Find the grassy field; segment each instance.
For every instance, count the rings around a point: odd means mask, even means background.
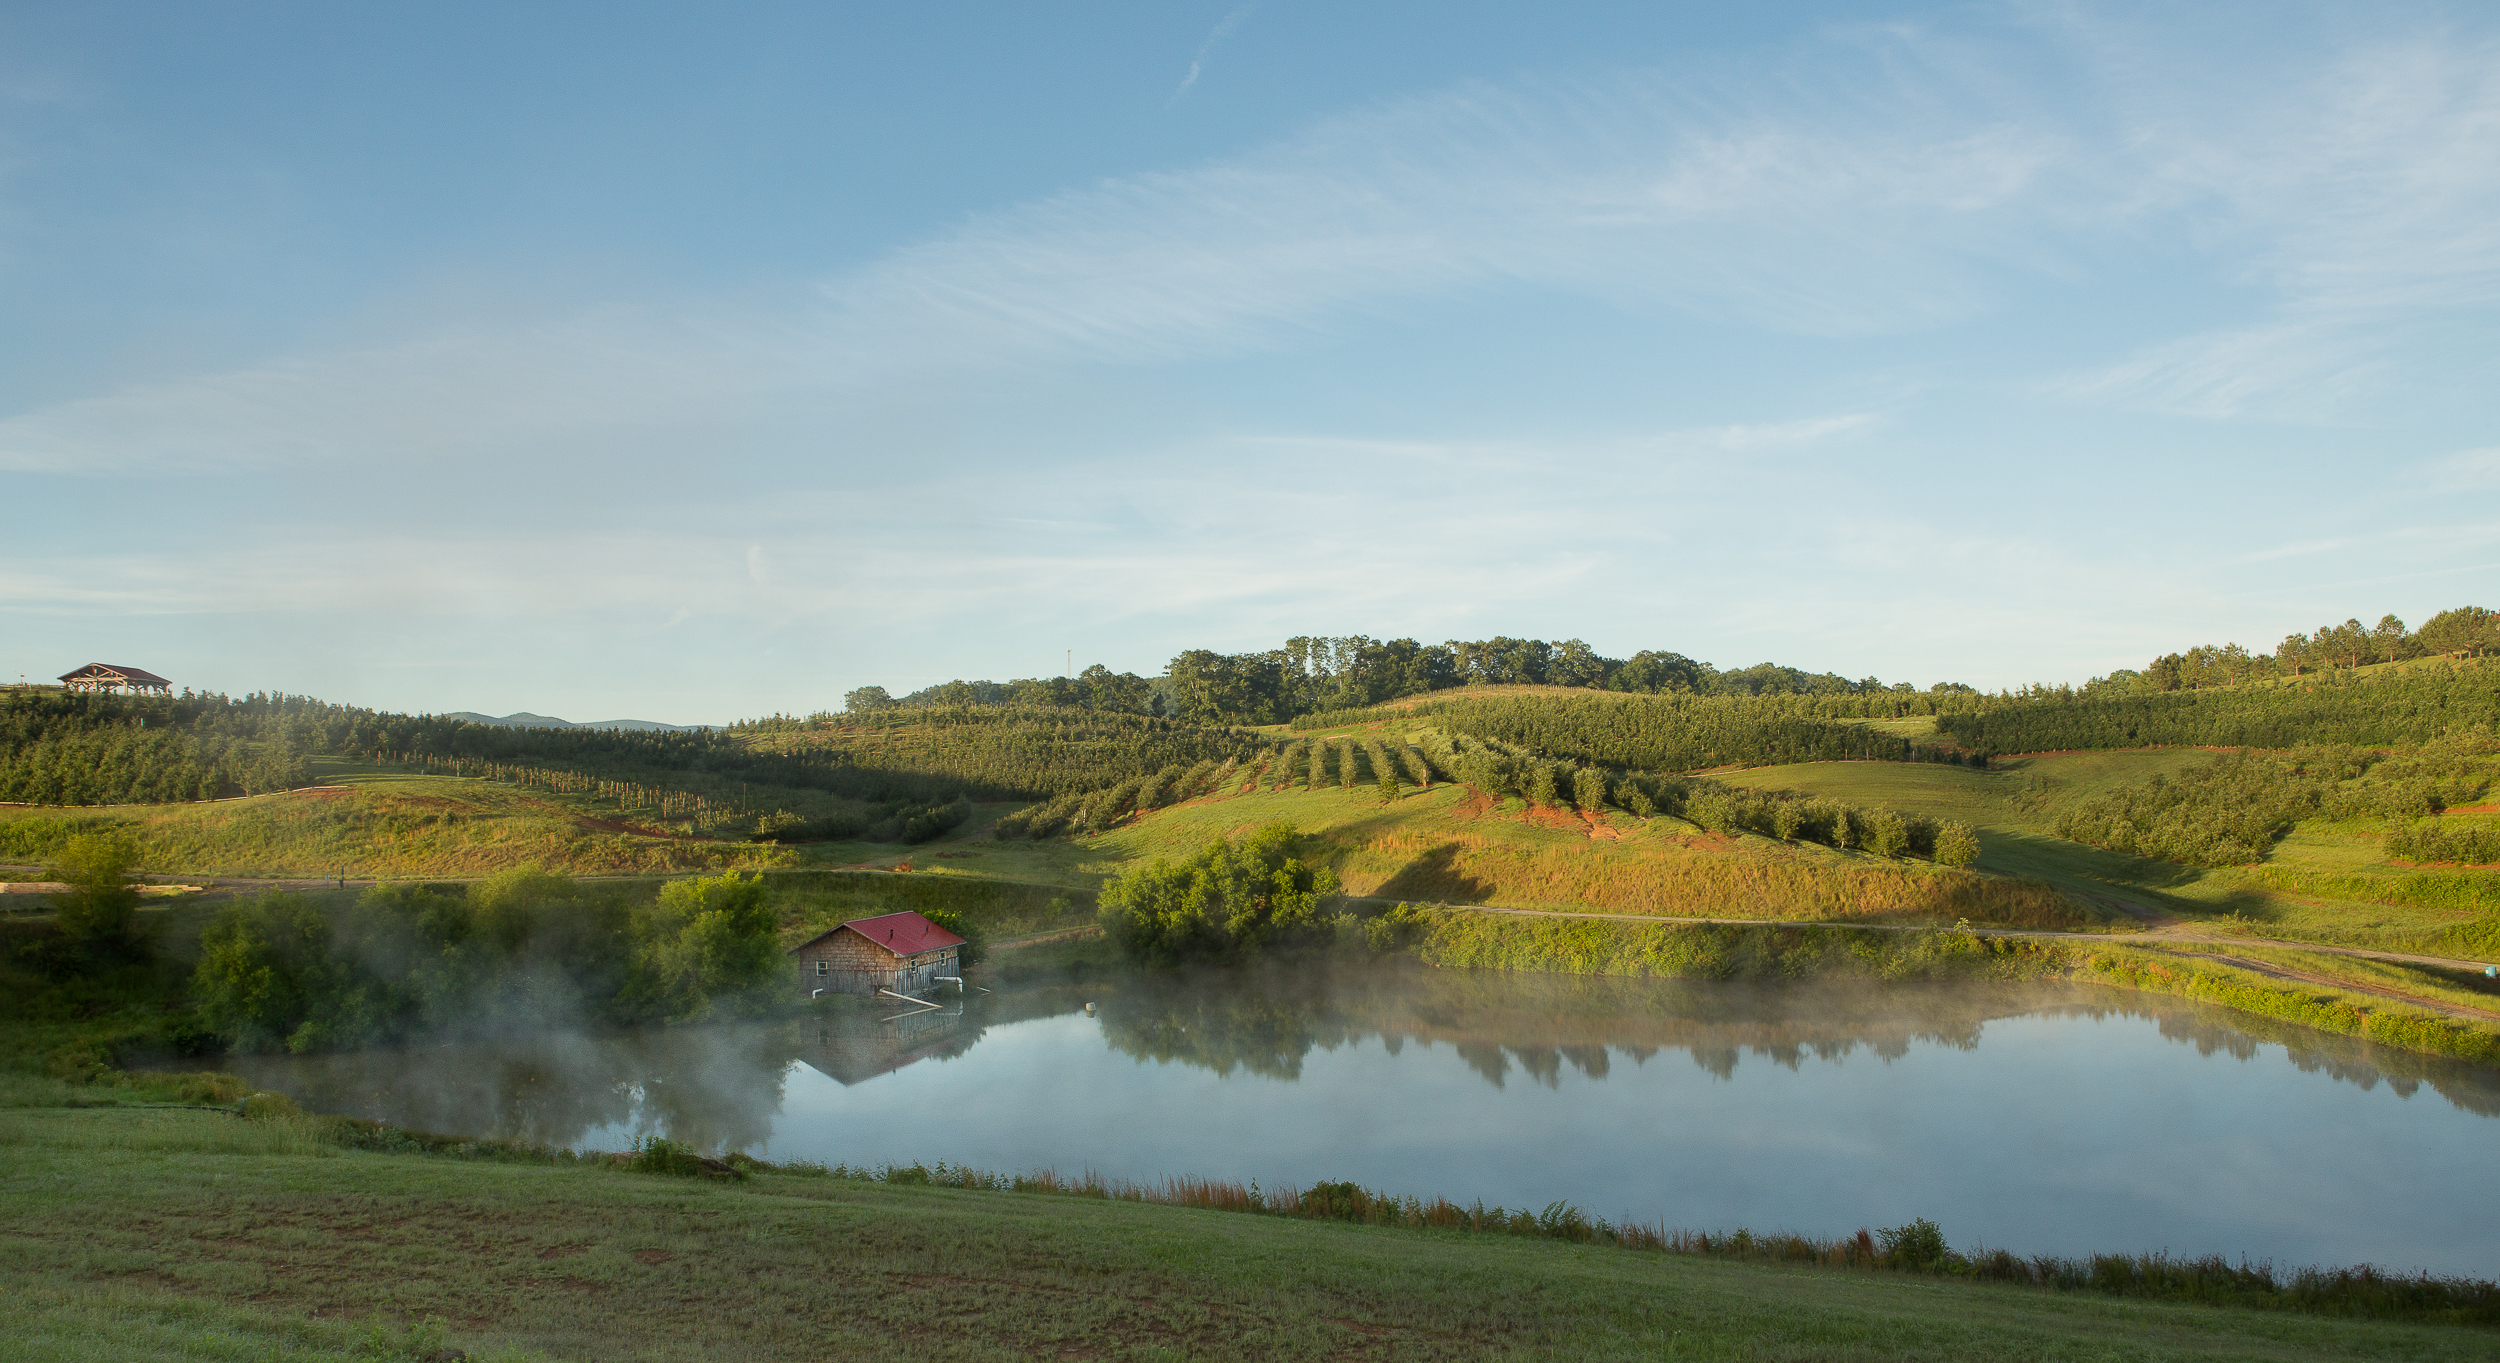
[[[2240,934],[2401,950],[2439,951],[2442,936],[2487,914],[2460,897],[2417,893],[2422,887],[2465,876],[2389,865],[2379,851],[2380,822],[2304,822],[2258,867],[2196,868],[2118,854],[2058,838],[2052,832],[2062,805],[2211,759],[2195,748],[2036,755],[2002,759],[1996,772],[1944,766],[1853,762],[1817,763],[1729,772],[1720,779],[1746,787],[1795,790],[1967,822],[1981,831],[1979,869],[2034,879],[2104,902],[2122,900],[2172,916],[2208,922]]]
[[[320,1360],[477,1357],[625,1360],[874,1359],[1883,1359],[2200,1360],[2500,1358],[2500,1334],[2473,1328],[2363,1322],[1497,1236],[1348,1225],[1036,1194],[962,1191],[766,1173],[735,1184],[559,1165],[336,1149],[301,1122],[251,1122],[220,1113],[88,1107],[0,1111],[0,1263],[13,1287],[0,1311],[12,1358],[30,1360]]]
[[[1642,819],[1616,811],[1601,819],[1557,809],[1531,809],[1518,799],[1488,801],[1459,786],[1444,784],[1385,803],[1373,788],[1282,791],[1191,801],[1074,845],[1093,870],[1191,852],[1213,839],[1277,821],[1290,822],[1308,837],[1308,854],[1337,872],[1347,893],[1379,899],[1756,919],[1950,923],[1958,919],[2088,928],[2094,920],[2027,897],[2018,887],[1917,862],[1891,862],[1871,855],[1755,836],[1712,834],[1674,817]]]
[[[798,856],[786,848],[680,837],[638,826],[611,806],[481,779],[417,775],[325,757],[312,764],[322,788],[194,804],[58,809],[0,806],[0,855],[36,861],[71,833],[117,831],[137,843],[142,868],[159,873],[221,876],[442,878],[483,875],[510,866],[539,863],[591,874],[656,873],[798,864]]]

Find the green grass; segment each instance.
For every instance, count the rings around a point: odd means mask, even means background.
[[[2036,755],[2002,760],[1998,771],[1890,763],[1820,763],[1756,769],[1723,776],[1729,783],[1764,789],[1789,789],[1967,822],[1979,829],[1983,851],[1977,869],[2035,879],[2087,896],[2121,899],[2179,917],[2284,939],[2414,950],[2428,950],[2441,933],[2488,913],[2459,895],[2423,893],[2441,874],[2388,866],[2378,852],[2378,822],[2306,822],[2281,842],[2261,867],[2202,869],[2118,854],[2055,837],[2053,830],[2060,806],[2211,759],[2197,748]]]
[[[606,1360],[1123,1358],[1127,1359],[2091,1359],[2500,1358],[2500,1336],[2488,1330],[2350,1321],[1483,1235],[1371,1227],[1076,1198],[891,1185],[765,1173],[738,1184],[647,1176],[602,1168],[325,1149],[288,1122],[258,1124],[210,1113],[86,1109],[0,1113],[0,1266],[13,1286],[0,1315],[15,1357],[33,1360],[413,1357],[407,1323],[440,1320],[444,1346]]]
[[[1675,817],[1642,819],[1617,811],[1595,822],[1567,809],[1530,809],[1516,799],[1492,803],[1445,783],[1384,804],[1373,788],[1300,790],[1191,801],[1075,844],[1110,866],[1179,855],[1270,822],[1290,822],[1309,838],[1306,854],[1333,869],[1351,895],[1394,900],[1752,919],[1949,923],[1961,917],[2034,926],[2090,926],[2052,897],[1998,880],[1959,874],[1922,862],[1892,862],[1867,854],[1750,835],[1715,835]]]
[[[481,875],[534,862],[585,873],[666,872],[794,863],[796,856],[779,847],[653,835],[613,806],[480,779],[425,776],[320,758],[315,775],[331,788],[189,804],[62,809],[0,808],[0,853],[36,861],[70,833],[115,830],[137,843],[143,868],[168,874],[310,877],[343,872],[356,877],[449,877]]]

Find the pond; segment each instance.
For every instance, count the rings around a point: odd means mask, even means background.
[[[1843,1233],[1930,1217],[1962,1248],[1978,1241],[2028,1254],[2150,1250],[2500,1277],[2500,1182],[2491,1178],[2500,1074],[2162,997],[2086,987],[1771,988],[1384,968],[1112,978],[1081,986],[1006,988],[927,1012],[843,1000],[795,1022],[602,1035],[560,1032],[384,1053],[236,1059],[236,1069],[311,1106],[431,1130],[609,1150],[653,1134],[780,1161],[950,1163],[1012,1173],[1046,1167],[1142,1181],[1175,1173],[1294,1186],[1341,1178],[1384,1190],[1535,1209],[1566,1200],[1594,1215],[1681,1227]]]

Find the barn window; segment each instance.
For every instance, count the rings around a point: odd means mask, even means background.
[[[829,964],[826,960],[818,959],[815,963],[815,974],[820,977],[826,976],[829,972]]]

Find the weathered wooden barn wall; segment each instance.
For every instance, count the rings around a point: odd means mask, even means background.
[[[931,989],[940,977],[956,977],[958,949],[951,946],[907,960],[852,931],[838,930],[799,948],[794,954],[799,963],[799,986],[801,997],[812,997],[819,990],[829,993],[872,994],[881,988],[909,994]]]

